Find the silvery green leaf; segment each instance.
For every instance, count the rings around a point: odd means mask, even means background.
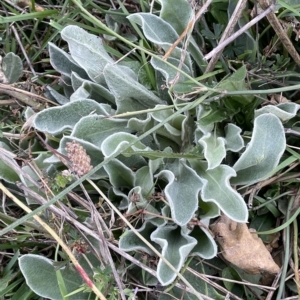
[[[72,57],[72,56],[68,54],[54,44],[50,42],[48,43],[49,47],[50,63],[54,69],[63,75],[68,76],[66,77],[71,77],[71,73],[74,72],[78,73],[79,75],[80,76],[84,78],[88,78],[88,76],[84,70],[84,69],[80,67]]]
[[[111,30],[116,33],[119,33],[120,27],[119,23],[115,22],[115,21],[109,13],[106,13],[105,16],[105,22],[107,27]],[[107,34],[103,34],[104,39],[108,41],[112,41],[116,40],[116,37]]]
[[[141,142],[137,141],[138,137],[135,136],[128,133],[122,132],[118,132],[120,133],[115,133],[106,138],[103,142],[101,146],[101,152],[102,150],[104,156],[108,157],[120,149],[124,149],[128,147],[127,145],[132,142],[136,140],[136,143],[128,149],[127,148],[126,152],[130,152],[130,151],[134,153],[136,150],[141,151],[151,151],[151,149],[147,147],[143,144]]]
[[[96,115],[90,115],[83,117],[77,122],[72,131],[70,137],[75,137],[89,142],[100,148],[103,141],[108,137],[114,133],[119,132],[129,132],[133,131],[127,128],[126,129],[127,122],[126,120],[114,118],[107,118],[103,115],[100,116]],[[103,111],[107,116],[110,109],[110,106],[105,104],[101,104]]]
[[[227,151],[237,152],[241,150],[244,146],[244,141],[242,137],[241,136],[241,129],[237,126],[234,124],[230,123],[225,126],[225,146]]]
[[[236,176],[235,170],[230,167],[226,165],[221,165],[211,170],[207,170],[207,163],[193,160],[189,160],[192,167],[197,173],[203,182],[203,186],[201,190],[201,197],[203,201],[208,202],[212,202],[216,204],[222,211],[226,215],[233,220],[237,222],[247,222],[248,216],[248,212],[247,207],[244,200],[240,194],[235,190],[231,187],[229,181],[231,177]]]
[[[144,198],[142,194],[142,189],[139,185],[131,189],[128,195],[129,203],[128,209],[126,213],[131,214],[141,209],[145,209],[145,213],[143,216],[143,220],[147,222],[148,221],[152,223],[152,224],[156,226],[160,226],[166,223],[163,219],[155,216],[160,216],[160,212],[153,206],[149,200]]]
[[[149,164],[150,172],[151,174],[155,174],[156,172],[163,163],[163,159],[161,158],[160,158],[153,160],[149,160]]]
[[[71,80],[70,77],[64,76],[66,75],[61,75],[60,79],[59,80],[59,85],[63,87],[65,97],[69,99],[72,95],[74,91],[74,90],[71,84]]]
[[[176,160],[172,165],[168,165],[168,170],[164,170],[157,174],[157,177],[166,179],[168,182],[164,190],[166,198],[169,203],[171,210],[172,217],[175,223],[181,226],[185,225],[190,221],[198,207],[198,198],[199,192],[202,187],[202,181],[193,169],[189,167],[182,161]]]
[[[50,164],[45,163],[45,160],[51,155],[46,152],[44,152],[37,156],[34,160],[34,164],[38,169],[42,171],[44,175],[50,178],[50,176],[54,176],[56,171],[54,166]],[[47,198],[46,191],[47,190],[42,189],[34,184],[21,174],[20,173],[20,178],[22,183],[31,190],[45,198]],[[40,175],[29,166],[25,164],[22,168],[23,171],[35,181],[38,182],[40,181]],[[24,193],[26,198],[27,204],[31,205],[32,204],[40,204],[32,195],[28,194],[25,189]]]
[[[217,254],[217,245],[214,239],[210,233],[204,228],[200,226],[195,226],[195,227],[191,233],[190,236],[194,237],[197,241],[198,241],[196,245],[193,249],[191,253],[191,255],[195,255],[199,256],[204,259],[210,259],[216,256]]]
[[[144,34],[147,39],[163,48],[166,52],[172,44],[176,41],[179,36],[178,35],[172,26],[161,18],[153,14],[147,13],[136,13],[126,17],[131,21],[141,26],[143,30]]]
[[[84,88],[82,87],[84,86],[80,86],[79,88],[75,90],[75,92],[71,95],[70,100],[72,102],[78,101],[84,99],[88,99],[90,97],[90,93]]]
[[[61,105],[63,105],[70,102],[70,100],[66,97],[62,95],[52,88],[53,87],[47,86],[46,88],[47,92],[45,93],[51,100],[51,98],[55,101]]]
[[[145,252],[151,255],[154,255],[154,253],[134,232],[130,230],[129,230],[122,234],[122,235],[119,240],[119,247],[120,249],[128,252],[129,251],[140,251]],[[150,237],[152,233],[156,228],[157,227],[149,222],[144,222],[141,228],[137,230],[151,245],[152,243]],[[158,248],[157,245],[156,248]]]
[[[132,188],[134,185],[135,175],[133,171],[118,160],[117,159],[113,159],[107,163],[107,164],[103,166],[108,175],[111,183],[114,187],[121,188]]]
[[[57,271],[55,267],[53,262],[49,259],[41,255],[29,254],[25,254],[19,258],[19,266],[22,273],[25,279],[27,284],[33,292],[42,297],[53,300],[63,300],[58,283],[56,273]],[[82,285],[83,281],[78,272],[73,268],[67,266],[64,268],[60,269],[61,274],[63,277],[68,294],[79,288],[78,286]],[[71,300],[80,299],[84,300],[90,298],[88,293],[81,292],[68,297]]]
[[[51,134],[56,135],[62,133],[63,131],[72,129],[79,120],[83,117],[92,114],[106,115],[105,108],[104,110],[102,105],[101,105],[95,101],[87,99],[84,99],[73,102],[68,103],[62,106],[49,108],[38,113],[35,118],[33,125],[37,130]]]
[[[157,135],[160,135],[176,142],[177,144],[181,145],[184,137],[184,132],[183,123],[186,118],[187,117],[183,115],[179,115],[175,117],[169,122],[165,123],[163,127],[159,128],[157,131]],[[155,111],[151,113],[150,113],[152,117],[155,121],[159,123],[161,122],[170,116],[174,113],[174,109],[166,109],[164,110]],[[163,107],[165,107],[162,105],[157,105],[156,108]]]
[[[153,180],[153,174],[150,169],[149,166],[144,166],[136,171],[134,186],[141,186],[142,188],[142,194],[145,196],[151,195],[154,191],[154,185],[155,187]]]
[[[139,186],[134,186],[136,187],[132,188],[128,194],[129,204],[128,209],[126,213],[128,214],[136,211],[140,209],[140,208],[144,208],[149,204],[147,200],[148,199],[145,199],[142,193],[142,188]]]
[[[21,58],[17,55],[11,52],[8,52],[2,60],[2,70],[9,84],[16,82],[21,76],[23,72],[23,64]]]
[[[189,1],[183,0],[174,1],[170,0],[160,0],[162,7],[160,14],[160,17],[171,25],[176,31],[180,36],[183,31],[187,28],[188,24],[194,17],[194,12]],[[191,55],[199,68],[204,72],[207,62],[203,59],[203,55],[200,49],[199,45],[191,35],[188,37],[189,43],[187,50]],[[173,56],[173,52],[171,55]]]
[[[208,124],[206,123],[202,124],[204,123],[200,120],[202,119],[207,115],[210,113],[210,109],[205,106],[200,104],[197,108],[197,120],[196,125],[197,123],[198,134],[197,139],[199,139],[198,136],[202,137],[204,135],[208,133],[211,133],[214,127],[214,123],[213,122]]]
[[[151,60],[151,64],[154,68],[156,70],[161,72],[165,78],[167,83],[173,80],[178,76],[178,82],[186,81],[188,78],[182,74],[180,73],[175,69],[168,65],[162,61],[152,56]],[[191,67],[190,69],[186,64],[183,64],[180,68],[181,70],[189,75],[193,76],[193,72]],[[169,58],[168,61],[169,62],[176,67],[179,68],[180,64],[180,60],[176,58]],[[189,56],[187,56],[186,60],[188,60]]]
[[[0,162],[0,178],[10,183],[15,183],[15,182],[20,180],[19,176],[14,169],[5,163],[3,159],[1,159]],[[8,159],[14,164],[17,166],[17,164],[15,160],[9,156],[9,153],[11,153],[11,150],[9,146],[8,146],[4,143],[0,141],[0,146],[2,154],[0,155],[5,155],[6,152],[6,150],[8,155],[6,155],[7,159]]]
[[[199,201],[199,209],[200,213],[199,214],[199,218],[200,218],[202,223],[204,223],[209,220],[216,217],[220,216],[220,209],[218,205],[217,205],[213,202],[209,202]]]
[[[101,38],[94,35],[90,34],[81,28],[77,26],[73,25],[69,25],[61,31],[61,35],[64,40],[68,42],[70,52],[72,57],[80,67],[84,69],[90,78],[95,82],[100,83],[104,83],[103,70],[107,63],[113,63],[113,60],[108,54],[104,48]]]
[[[129,204],[129,202],[128,195],[121,191],[117,188],[113,187],[111,187],[108,192],[108,198],[121,210],[127,209]],[[117,205],[116,203],[117,201]]]
[[[148,113],[146,119],[142,119],[136,118],[134,117],[129,119],[128,124],[128,128],[132,129],[138,132],[144,132],[152,128],[154,125],[153,119],[152,119],[150,114]]]
[[[287,103],[282,103],[275,106],[271,105],[268,105],[261,108],[255,111],[255,117],[257,117],[262,114],[269,113],[271,113],[275,115],[283,122],[285,122],[289,120],[295,116],[300,107],[300,105],[295,103],[289,102]]]
[[[115,97],[116,102],[117,106],[117,114],[127,112],[147,109],[148,108],[153,107],[158,104],[165,104],[155,94],[147,89],[142,85],[132,78],[128,72],[128,68],[123,67],[116,65],[108,64],[104,69],[104,74],[106,82],[110,90]]]
[[[129,60],[129,61],[124,60],[119,62],[119,65],[125,66],[131,69],[135,73],[137,77],[137,81],[143,85],[148,89],[150,90],[152,87],[151,83],[149,80],[147,73],[145,69],[145,65],[143,65],[138,61]]]
[[[186,0],[178,0],[174,1],[166,0],[160,0],[162,8],[161,9],[160,13],[160,17],[167,22],[175,29],[179,36],[185,30],[188,25],[188,24],[194,17],[194,11],[192,8],[190,3]]]
[[[190,252],[194,247],[198,243],[196,239],[184,233],[183,232],[180,227],[174,226],[161,226],[156,229],[150,236],[151,240],[159,245],[162,249],[161,253],[163,257],[169,261],[174,268],[179,272]],[[168,267],[162,259],[160,259],[157,268],[157,277],[160,283],[164,286],[172,283],[175,279],[177,275]]]
[[[168,222],[168,218],[170,218],[170,209],[168,205],[166,205],[161,209],[161,213],[159,213],[155,208],[156,212],[153,209],[151,204],[151,208],[156,215],[160,215],[163,217],[155,217],[154,215],[152,219],[150,214],[148,217],[146,214],[145,218],[147,217],[147,221],[148,219],[151,223],[157,227],[163,226],[167,224]],[[147,210],[148,212],[148,207]]]
[[[239,185],[244,184],[251,184],[268,178],[273,169],[277,166],[286,146],[286,143],[284,129],[279,118],[273,114],[267,113],[268,114],[263,114],[255,118],[252,138],[245,151],[233,167],[237,173],[237,177],[232,179],[230,183]]]
[[[204,155],[207,161],[208,165],[208,170],[213,169],[220,165],[223,159],[225,158],[226,154],[225,146],[225,142],[224,138],[220,137],[216,137],[212,134],[211,133],[207,133],[206,135],[201,138],[198,142],[203,146],[204,150]]]
[[[72,73],[71,77],[72,85],[75,91],[80,88],[82,88],[86,91],[87,95],[86,98],[92,99],[100,103],[106,103],[115,105],[115,100],[113,95],[105,86],[95,83],[91,81],[85,80],[80,77],[76,73]]]

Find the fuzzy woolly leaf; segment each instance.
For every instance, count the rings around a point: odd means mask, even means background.
[[[207,163],[197,162],[193,160],[190,160],[190,164],[200,177],[203,183],[203,187],[201,191],[201,197],[203,201],[208,202],[214,202],[222,211],[226,215],[233,220],[237,222],[246,222],[248,218],[248,211],[244,200],[238,192],[231,187],[229,181],[231,177],[236,176],[235,170],[226,165],[221,165],[211,170],[207,170]]]
[[[83,117],[91,114],[92,113],[102,115],[107,115],[106,110],[107,107],[92,100],[85,99],[77,101],[68,103],[62,106],[49,108],[38,113],[36,116],[33,124],[36,129],[40,131],[55,135],[59,134],[68,129],[72,129],[77,122]]]
[[[2,70],[5,76],[8,81],[8,83],[13,83],[17,81],[21,76],[23,71],[23,64],[21,58],[17,55],[11,52],[8,52],[2,61]]]
[[[185,30],[188,24],[194,16],[194,12],[191,6],[188,1],[184,0],[178,0],[174,1],[166,0],[160,0],[162,7],[160,14],[160,17],[167,22],[175,29],[179,36]]]
[[[104,156],[108,157],[121,148],[126,148],[128,144],[138,139],[137,137],[128,133],[122,132],[118,132],[120,133],[115,133],[106,138],[103,142],[101,146],[101,150],[102,150]],[[128,152],[133,152],[133,154],[136,150],[143,151],[141,150],[150,151],[152,150],[143,144],[141,142],[137,142],[132,146],[125,151]]]
[[[48,44],[49,49],[50,61],[50,62],[53,68],[57,71],[63,75],[70,77],[71,77],[71,73],[74,72],[78,73],[79,75],[80,76],[84,78],[88,78],[88,76],[84,70],[78,65],[72,57],[72,56],[67,53],[58,47],[54,44],[50,42]]]
[[[286,143],[284,129],[279,118],[272,114],[263,114],[255,118],[252,138],[245,151],[233,167],[237,173],[237,177],[231,180],[231,184],[251,184],[268,178],[270,173],[277,165],[286,147]]]
[[[13,168],[8,165],[1,159],[0,162],[0,178],[8,182],[13,183],[20,180],[19,176],[13,169]],[[6,143],[0,142],[1,153],[2,152],[4,153],[1,155],[5,155],[6,151],[9,151],[6,153],[10,153],[11,151],[10,147],[5,144]],[[10,159],[13,164],[17,165],[17,163],[12,159],[8,157],[8,159]]]
[[[163,170],[156,176],[160,178],[165,178],[168,182],[165,191],[166,198],[170,205],[172,217],[175,223],[181,226],[185,225],[190,221],[198,207],[198,194],[202,187],[202,181],[193,169],[189,167],[182,161],[176,160],[173,165],[168,166],[169,170]]]
[[[138,24],[142,27],[144,33],[147,39],[156,44],[161,46],[166,52],[170,46],[178,39],[178,35],[172,26],[161,18],[153,14],[147,13],[136,13],[129,16],[128,17],[129,20]]]
[[[196,255],[201,257],[202,258],[206,259],[210,259],[216,256],[217,254],[217,245],[214,239],[210,233],[205,229],[199,226],[195,226],[195,227],[191,233],[190,236],[194,237],[198,242],[196,246],[192,249],[191,255]]]
[[[90,34],[81,28],[77,26],[73,25],[69,25],[61,31],[61,35],[64,40],[68,42],[70,52],[73,58],[80,67],[84,69],[90,78],[95,82],[100,83],[104,83],[104,79],[102,74],[105,66],[109,63],[113,63],[113,59],[109,56],[103,46],[102,39],[94,35]]]
[[[262,108],[255,111],[255,117],[257,117],[262,114],[269,113],[276,115],[283,122],[285,122],[289,120],[295,116],[300,107],[300,105],[299,104],[288,102],[290,103],[284,103],[276,105],[278,106],[269,105],[262,107]]]
[[[132,71],[127,67],[110,64],[106,64],[108,65],[104,69],[104,73],[105,79],[110,90],[115,97],[116,102],[117,106],[117,114],[131,111],[142,110],[148,108],[153,107],[158,104],[164,104],[154,93],[150,91],[133,78],[132,77],[128,70]]]
[[[233,152],[237,152],[241,150],[244,146],[244,142],[243,139],[240,134],[241,133],[241,129],[237,126],[234,124],[229,123],[229,124],[226,125],[225,130],[225,144],[226,150],[232,151]]]
[[[208,133],[198,141],[204,148],[204,155],[208,163],[208,169],[213,169],[221,164],[222,160],[225,158],[226,154],[225,146],[225,142],[224,138],[220,137],[216,137],[212,134]]]
[[[124,250],[125,251],[135,251],[139,250],[147,253],[154,256],[154,252],[132,231],[128,230],[120,237],[119,244],[120,249]],[[152,244],[151,241],[150,236],[152,233],[156,228],[157,227],[149,222],[144,222],[144,223],[141,228],[137,230],[142,236]]]
[[[70,102],[70,99],[62,95],[52,88],[53,87],[47,86],[46,89],[47,90],[45,94],[46,94],[46,96],[50,98],[50,99],[55,101],[61,105],[63,105]]]
[[[105,87],[99,84],[86,80],[82,79],[79,75],[73,72],[71,76],[71,79],[72,85],[75,91],[80,88],[84,89],[87,93],[85,97],[86,98],[92,99],[98,102],[111,104],[115,107],[115,100],[113,94]]]
[[[22,273],[25,278],[27,284],[34,292],[40,296],[53,300],[63,300],[58,284],[56,275],[56,271],[52,261],[42,256],[30,254],[26,254],[19,258],[19,266]],[[79,274],[73,269],[69,267],[59,270],[62,274],[68,293],[70,293],[78,288],[83,282]],[[89,298],[89,293],[80,293],[69,297],[70,300],[80,299],[84,300]]]
[[[96,146],[100,147],[103,141],[114,133],[119,132],[131,132],[131,130],[126,128],[127,122],[128,121],[120,119],[112,118],[114,119],[105,118],[104,116],[90,115],[80,119],[80,121],[75,125],[73,130],[70,136],[73,137],[73,136],[89,142]]]
[[[152,194],[154,188],[153,175],[149,166],[145,166],[136,171],[136,173],[134,185],[137,186],[141,186],[142,188],[142,194],[145,195],[151,195],[151,192]]]
[[[109,176],[111,184],[115,187],[122,188],[129,188],[133,187],[134,183],[135,175],[133,171],[118,160],[114,159],[104,166],[104,168]]]
[[[167,259],[176,270],[179,271],[183,265],[186,259],[190,252],[194,247],[197,243],[196,239],[184,233],[183,232],[180,227],[170,226],[166,226],[162,227],[158,227],[151,235],[151,240],[156,243],[159,244],[162,249],[161,253],[163,257]],[[173,282],[177,276],[160,258],[157,268],[157,275],[158,279],[163,286],[167,285]]]
[[[152,58],[151,59],[151,64],[156,70],[161,72],[165,78],[167,83],[173,80],[179,75],[178,82],[182,82],[188,79],[187,78],[187,77],[180,73],[175,69],[154,57]],[[190,75],[193,75],[192,68],[185,63],[189,63],[189,56],[187,56],[184,64],[182,65],[181,70]],[[169,58],[168,61],[169,62],[176,67],[180,66],[180,60],[176,58]]]

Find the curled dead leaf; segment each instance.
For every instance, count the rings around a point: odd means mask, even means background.
[[[279,272],[280,268],[274,261],[261,239],[254,233],[255,229],[249,229],[245,223],[237,223],[228,218],[227,216],[223,215],[217,222],[211,225],[211,229],[215,235],[216,239],[222,248],[222,253],[225,259],[243,270],[247,273],[252,274],[266,273],[275,274]]]

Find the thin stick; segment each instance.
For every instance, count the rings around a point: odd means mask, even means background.
[[[239,36],[246,31],[251,27],[254,25],[267,15],[274,10],[275,6],[274,4],[271,4],[266,10],[257,16],[252,20],[236,32],[226,40],[222,43],[220,44],[214,49],[211,52],[204,56],[204,59],[208,60],[214,56]]]
[[[169,49],[165,54],[163,57],[164,60],[167,60],[171,53],[175,48],[182,40],[193,28],[196,22],[201,16],[204,12],[205,13],[209,5],[211,4],[212,0],[208,0],[202,7],[198,12],[194,18],[190,21],[185,29],[179,37],[175,42]]]
[[[219,43],[220,44],[226,40],[232,33],[237,22],[244,9],[247,2],[247,0],[239,0],[239,1],[231,17],[225,30],[224,31]],[[221,51],[217,53],[216,54],[210,61],[206,68],[205,73],[204,71],[205,74],[210,72],[213,70],[216,63],[219,59],[222,53],[222,51]]]
[[[21,41],[18,33],[13,24],[11,27],[14,33],[16,39],[19,45],[26,60],[31,71],[34,76],[36,76],[36,73],[28,56],[25,49],[24,49],[23,45]]]
[[[173,265],[171,265],[169,261],[164,258],[161,253],[154,248],[139,232],[137,232],[135,228],[128,221],[122,214],[111,202],[95,183],[89,179],[87,179],[87,183],[88,181],[105,200],[108,204],[119,216],[126,224],[136,235],[138,237],[155,253],[158,257],[162,259],[167,266],[175,273],[176,273],[179,278],[189,287],[198,298],[199,300],[203,300],[202,295],[198,292],[195,289],[179,272],[175,269]]]
[[[269,22],[273,28],[283,45],[294,60],[296,64],[300,66],[300,57],[298,53],[289,38],[284,30],[281,25],[276,16],[272,11],[271,13],[266,16]],[[268,1],[269,0],[259,0],[259,3],[262,8],[266,10],[270,5]]]

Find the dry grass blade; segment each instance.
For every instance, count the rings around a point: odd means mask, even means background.
[[[233,41],[239,36],[246,31],[251,27],[257,23],[263,18],[274,10],[275,7],[272,3],[265,11],[256,17],[240,29],[232,35],[222,43],[221,43],[214,49],[211,52],[204,56],[204,59],[208,60],[210,59],[224,48]]]
[[[224,31],[219,43],[220,44],[228,38],[232,33],[236,24],[237,24],[238,20],[240,17],[246,5],[247,1],[248,0],[239,0],[239,1],[231,17],[225,30]],[[222,53],[222,51],[219,52],[215,54],[215,55],[210,61],[207,67],[206,68],[205,73],[209,73],[213,70],[215,65],[219,59]]]
[[[276,33],[278,37],[286,49],[294,60],[299,67],[300,65],[300,57],[298,53],[289,38],[286,33],[283,29],[275,14],[272,12],[266,16],[271,25]],[[259,0],[259,3],[263,9],[267,9],[271,6],[268,0]]]
[[[29,106],[38,111],[42,110],[46,108],[46,105],[42,103],[51,103],[52,105],[56,105],[58,104],[53,102],[48,99],[41,96],[24,90],[19,88],[17,88],[12,85],[4,84],[0,83],[0,94],[5,94],[15,98],[19,101]]]
[[[50,226],[43,221],[39,216],[35,215],[34,214],[34,219],[51,235],[64,250],[67,254],[73,263],[75,267],[80,275],[97,296],[102,300],[106,300],[106,299],[103,295],[89,278],[89,277],[84,270],[80,265],[78,261],[69,248]],[[29,213],[33,211],[30,209],[25,205],[18,199],[1,183],[0,184],[0,188],[4,194],[8,196],[10,198],[20,207],[26,212]]]

